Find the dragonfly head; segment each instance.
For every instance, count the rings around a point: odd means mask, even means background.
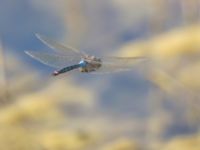
[[[82,59],[79,63],[80,66],[82,67],[86,67],[88,63],[89,62],[87,62],[83,60]]]

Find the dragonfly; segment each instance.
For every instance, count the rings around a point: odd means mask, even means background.
[[[46,65],[50,66],[54,68],[58,68],[51,74],[55,76],[77,69],[82,73],[108,73],[124,71],[132,70],[136,62],[140,62],[144,60],[146,58],[142,57],[105,57],[107,56],[98,57],[91,55],[88,54],[75,48],[68,46],[66,46],[51,39],[43,35],[37,34],[36,33],[36,37],[47,46],[52,49],[54,53],[47,52],[29,51],[25,51],[26,55],[27,54],[38,61]]]

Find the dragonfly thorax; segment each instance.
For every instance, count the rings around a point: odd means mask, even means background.
[[[80,61],[79,63],[81,67],[80,66],[80,71],[83,72],[92,72],[97,70],[101,67],[102,63],[101,64],[101,59],[96,58],[95,56],[91,56],[91,57],[86,58]]]

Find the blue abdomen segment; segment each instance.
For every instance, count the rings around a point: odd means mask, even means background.
[[[88,63],[89,62],[87,62],[83,60],[82,59],[79,63],[80,67],[86,67]]]

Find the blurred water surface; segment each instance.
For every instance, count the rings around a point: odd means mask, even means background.
[[[2,41],[0,60],[0,98],[1,102],[0,115],[0,149],[5,150],[132,150],[200,150],[199,126],[200,120],[199,110],[200,102],[199,94],[200,86],[199,78],[200,72],[200,27],[199,20],[200,0],[194,0],[100,0],[56,0],[21,0],[17,1],[5,0],[0,0],[0,36]],[[50,76],[53,69],[36,62],[25,54],[23,50],[38,50],[49,49],[35,37],[35,33],[40,33],[62,43],[71,45],[92,54],[130,57],[139,56],[144,56],[148,59],[143,63],[133,66],[133,71],[114,74],[97,75],[91,74],[81,74],[76,71],[55,78]]]

